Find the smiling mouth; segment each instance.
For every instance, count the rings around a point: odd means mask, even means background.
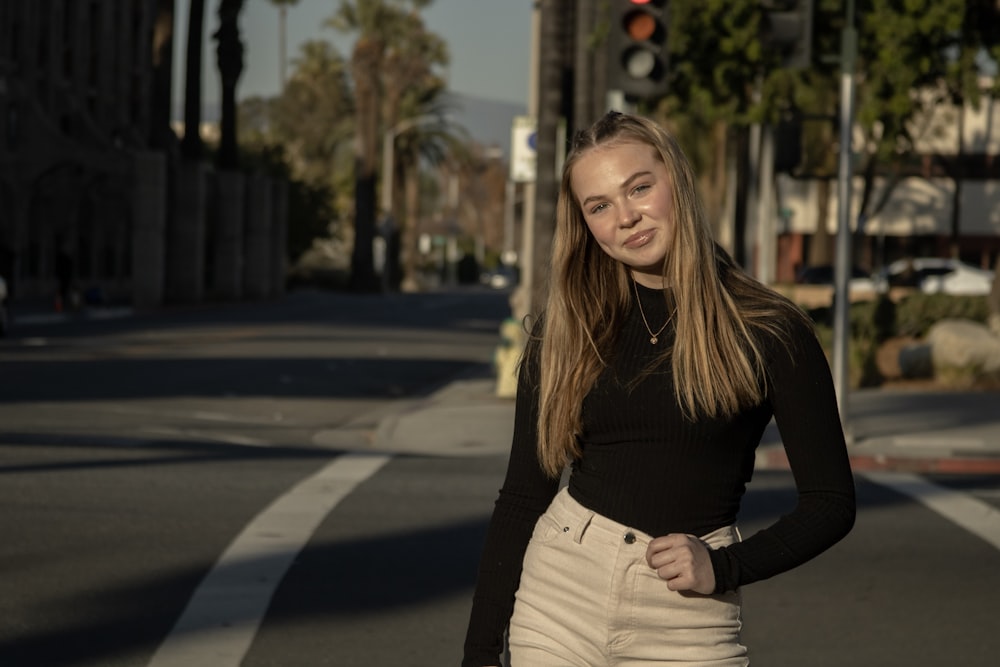
[[[647,230],[645,231],[639,232],[628,237],[623,244],[625,247],[632,248],[637,248],[646,245],[651,240],[655,233],[655,230]]]

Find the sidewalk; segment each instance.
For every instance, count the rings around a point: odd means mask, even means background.
[[[19,303],[9,306],[12,327],[45,324],[53,324],[74,321],[118,319],[134,316],[134,309],[130,306],[118,306],[114,305],[100,306],[83,306],[75,309],[57,310],[48,303],[36,300],[28,303]]]
[[[845,425],[852,464],[856,471],[902,471],[922,473],[1000,474],[1000,392],[932,392],[867,389],[853,392],[848,398],[848,413]],[[396,411],[383,417],[370,437],[371,447],[381,450],[428,455],[468,455],[505,454],[511,445],[514,399],[496,397],[494,378],[468,378],[457,380],[424,400],[409,402]],[[765,433],[757,455],[757,469],[787,469],[788,463],[773,421]]]
[[[852,464],[856,471],[903,471],[919,473],[968,474],[1000,474],[1000,392],[931,391],[892,389],[863,389],[850,392],[845,427]],[[496,397],[496,379],[481,372],[455,380],[426,398],[399,401],[375,419],[374,427],[370,422],[353,429],[343,429],[317,434],[316,443],[346,448],[373,448],[385,451],[426,455],[506,455],[512,439],[514,399]],[[127,317],[135,314],[129,307],[86,307],[77,311],[57,313],[40,307],[26,307],[14,312],[14,325]],[[757,454],[757,469],[786,469],[788,464],[773,421],[766,431]]]

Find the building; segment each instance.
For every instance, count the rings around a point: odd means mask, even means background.
[[[196,302],[206,298],[261,298],[282,292],[284,284],[285,210],[282,185],[259,175],[217,171],[205,161],[187,165],[180,157],[177,136],[170,126],[174,0],[3,0],[0,4],[0,275],[5,276],[15,302],[52,298],[60,306],[69,298],[107,299],[139,306],[156,306],[166,302]]]
[[[984,95],[978,109],[948,105],[936,106],[931,117],[917,120],[913,129],[917,157],[901,169],[898,182],[883,174],[874,180],[873,199],[884,202],[876,214],[865,220],[858,214],[864,186],[863,177],[856,172],[852,183],[851,210],[854,263],[864,269],[875,270],[892,261],[909,256],[957,256],[970,264],[992,269],[1000,255],[1000,101]],[[827,219],[818,221],[819,199],[823,191],[818,181],[783,174],[776,177],[777,282],[791,282],[797,268],[806,263],[808,244],[814,242],[818,233],[836,236],[839,210],[837,185],[828,188]],[[861,134],[856,132],[854,151],[859,153]]]

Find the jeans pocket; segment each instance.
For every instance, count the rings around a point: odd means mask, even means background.
[[[553,517],[548,513],[544,513],[539,518],[535,525],[530,542],[538,544],[545,544],[554,540],[561,534],[568,532],[568,527],[562,525]]]

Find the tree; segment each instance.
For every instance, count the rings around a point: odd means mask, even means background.
[[[572,42],[572,30],[575,23],[571,18],[573,6],[569,0],[540,0],[540,42],[538,88],[538,128],[537,133],[535,211],[530,293],[523,295],[528,299],[523,308],[528,314],[540,312],[547,300],[549,263],[555,228],[556,205],[560,183],[555,169],[562,149],[557,139],[559,123],[571,101],[565,85],[568,60],[573,54],[573,49],[568,47]]]
[[[739,130],[754,122],[774,123],[791,110],[807,120],[803,127],[804,173],[820,179],[835,179],[838,134],[835,130],[839,110],[840,40],[846,18],[844,0],[815,0],[813,41],[810,66],[802,70],[789,70],[761,38],[762,7],[757,0],[672,0],[670,4],[670,32],[671,92],[657,110],[667,122],[684,130],[681,138],[695,162],[718,155],[720,151],[697,148],[701,137],[720,137],[710,129],[718,122]],[[994,0],[855,0],[859,37],[856,126],[864,132],[862,174],[865,184],[860,211],[870,218],[885,204],[894,182],[918,172],[913,166],[918,135],[928,126],[921,123],[937,105],[978,101],[978,81],[990,54],[994,65],[1000,58],[1000,10]],[[876,200],[875,177],[887,178],[889,185]],[[1000,79],[994,78],[993,92],[1000,92]]]
[[[695,167],[710,220],[720,220],[724,214],[725,192],[731,188],[738,193],[733,250],[738,261],[744,262],[742,241],[746,208],[748,127],[764,118],[763,107],[756,99],[769,72],[780,65],[778,54],[765,50],[760,39],[762,11],[758,0],[671,0],[669,7],[670,92],[657,106],[656,115],[676,133]],[[737,164],[735,184],[728,182],[729,164]]]
[[[200,135],[201,113],[201,73],[204,12],[204,0],[190,0],[186,49],[185,72],[184,135],[181,144],[181,152],[184,159],[195,160],[202,158],[204,148]]]
[[[353,96],[348,79],[348,66],[344,59],[328,42],[310,41],[303,45],[287,84],[280,95],[271,102],[269,110],[270,134],[272,140],[283,146],[297,177],[310,182],[324,182],[329,186],[337,173],[346,171],[340,157],[354,130],[353,116],[354,107]]]
[[[376,173],[379,148],[379,114],[381,107],[383,70],[388,46],[399,32],[399,26],[405,19],[407,6],[416,11],[428,5],[431,0],[414,0],[394,2],[390,0],[342,0],[338,10],[328,23],[343,33],[357,35],[351,57],[351,71],[355,95],[355,142],[354,151],[355,173],[355,204],[354,209],[355,233],[350,282],[351,289],[362,291],[378,291],[379,283],[375,274],[372,247],[375,236],[376,218]]]
[[[238,21],[239,15],[243,8],[244,0],[220,0],[218,12],[220,26],[213,36],[217,43],[217,63],[221,79],[222,100],[220,126],[220,142],[217,161],[221,169],[234,169],[238,166],[236,86],[243,69],[243,46],[240,38]]]
[[[400,217],[398,205],[392,217],[401,223],[399,248],[401,269],[401,287],[406,291],[416,290],[418,283],[417,248],[419,224],[421,212],[420,201],[421,184],[420,173],[421,164],[436,167],[449,165],[454,169],[462,169],[470,164],[471,154],[467,149],[468,139],[463,129],[455,126],[448,118],[449,106],[443,96],[443,82],[437,87],[428,88],[422,97],[411,101],[402,108],[408,109],[405,118],[424,120],[413,125],[412,129],[399,136],[396,143],[398,178],[393,179],[403,194],[402,198],[404,215]],[[398,203],[401,199],[393,196],[393,201]]]
[[[319,238],[342,237],[343,230],[335,225],[351,207],[350,154],[349,140],[353,135],[353,98],[348,79],[348,66],[343,57],[326,41],[309,41],[302,45],[299,56],[292,61],[292,73],[279,96],[270,99],[250,98],[240,104],[240,145],[272,173],[280,162],[290,182],[289,203],[289,259],[293,262]]]
[[[427,30],[419,14],[412,12],[400,18],[394,38],[387,46],[382,81],[383,86],[382,115],[384,128],[395,128],[405,123],[408,129],[394,138],[393,185],[393,210],[383,212],[392,223],[387,235],[390,250],[398,250],[402,276],[398,270],[390,273],[401,278],[401,286],[408,291],[417,288],[417,232],[419,225],[420,165],[438,166],[458,156],[466,139],[448,118],[449,106],[444,96],[447,83],[435,71],[449,62],[447,46],[439,36]],[[397,253],[390,251],[389,260],[395,262]],[[398,237],[399,244],[392,242]]]
[[[153,78],[151,83],[152,93],[150,132],[149,140],[152,147],[165,149],[173,155],[177,138],[170,128],[171,112],[171,101],[173,46],[174,40],[173,36],[175,9],[174,0],[156,0],[156,15],[153,32]]]

